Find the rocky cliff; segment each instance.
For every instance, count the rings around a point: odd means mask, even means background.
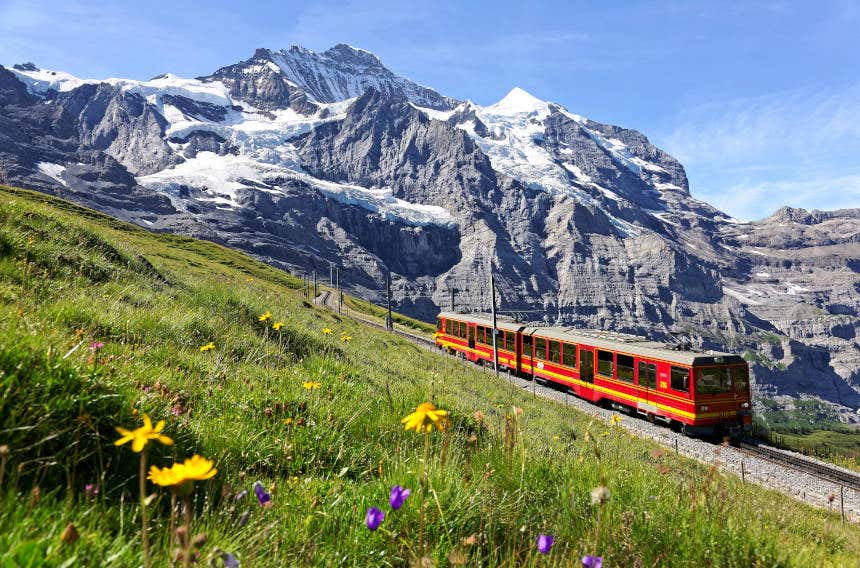
[[[856,420],[860,401],[860,211],[814,212],[786,209],[756,223],[741,223],[691,196],[683,166],[636,131],[595,122],[517,89],[490,107],[457,101],[394,74],[369,52],[341,45],[319,54],[299,47],[278,51],[259,49],[250,58],[194,80],[166,74],[147,81],[120,80],[90,81],[26,64],[0,70],[0,173],[9,182],[61,195],[151,228],[199,236],[238,248],[286,269],[329,275],[330,265],[340,266],[342,283],[358,294],[379,301],[386,273],[392,273],[396,309],[427,319],[448,304],[452,288],[459,308],[488,309],[490,271],[496,274],[501,309],[526,318],[631,332],[741,352],[752,362],[759,392],[772,397],[814,396],[838,406],[846,420]]]

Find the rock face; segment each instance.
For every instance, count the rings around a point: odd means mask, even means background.
[[[622,331],[744,353],[751,362],[759,392],[771,397],[814,396],[835,405],[856,422],[860,396],[860,210],[827,212],[781,209],[768,219],[744,224],[691,197],[683,166],[636,131],[595,122],[516,88],[497,104],[484,107],[454,100],[393,74],[371,53],[339,45],[320,54],[296,46],[284,51],[257,50],[252,57],[194,81],[165,75],[143,82],[120,80],[92,82],[27,64],[0,70],[0,173],[13,183],[70,198],[150,228],[187,234],[226,244],[293,271],[316,271],[322,281],[337,264],[345,287],[372,300],[381,300],[386,273],[392,273],[395,305],[401,311],[428,319],[448,305],[454,289],[457,308],[489,309],[489,273],[495,273],[501,310],[529,319]]]

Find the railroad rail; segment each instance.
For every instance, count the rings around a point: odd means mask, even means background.
[[[739,441],[735,447],[746,454],[813,475],[817,477],[860,492],[860,474],[854,474],[848,471],[824,464],[816,460],[809,459],[799,455],[761,444],[757,440],[746,439]]]

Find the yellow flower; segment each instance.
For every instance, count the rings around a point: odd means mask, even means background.
[[[283,326],[284,325],[283,322],[279,321],[277,322],[275,322],[272,326],[275,331],[279,331]]]
[[[189,482],[205,480],[212,478],[218,471],[213,466],[213,462],[198,455],[194,455],[191,459],[187,459],[181,464],[175,463],[169,468],[159,468],[155,466],[151,466],[148,479],[157,485],[165,487],[168,486],[178,486]]]
[[[324,334],[327,335],[331,335],[333,332],[334,331],[330,328],[327,327],[322,330],[323,335]]]
[[[272,316],[271,312],[267,311],[258,318],[260,322],[264,322],[270,319]]]
[[[285,425],[290,425],[293,423],[293,419],[292,418],[288,418],[284,420]]]
[[[120,427],[115,428],[123,436],[115,442],[116,447],[132,440],[132,450],[137,453],[141,452],[150,440],[157,440],[163,444],[168,445],[172,445],[174,440],[160,433],[163,429],[165,425],[165,421],[159,421],[154,428],[148,415],[144,414],[143,417],[144,425],[134,430],[130,430]]]
[[[214,343],[212,342],[211,342],[205,345],[204,345],[199,348],[200,352],[206,352],[214,349],[215,347]]]
[[[447,416],[449,411],[436,408],[432,403],[420,403],[416,411],[405,417],[401,421],[404,425],[405,430],[413,430],[420,432],[426,429],[427,432],[431,431],[434,426],[439,430],[443,430],[451,424]]]
[[[341,337],[341,341],[346,342],[347,342],[351,341],[352,337],[350,335],[346,334],[342,334]]]
[[[303,388],[307,389],[308,390],[315,389],[319,389],[321,385],[321,382],[308,381],[303,383]]]
[[[611,426],[615,426],[620,423],[622,419],[619,415],[615,414],[613,414],[610,420]]]

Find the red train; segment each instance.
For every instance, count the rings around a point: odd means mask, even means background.
[[[686,433],[706,435],[724,434],[737,435],[751,429],[752,416],[748,365],[741,356],[731,354],[680,350],[636,336],[608,332],[556,327],[540,327],[498,319],[497,349],[500,368],[542,382],[550,382],[565,386],[581,398],[677,426]],[[493,362],[492,319],[486,315],[444,312],[438,315],[436,341],[438,347],[457,353],[476,363]]]

